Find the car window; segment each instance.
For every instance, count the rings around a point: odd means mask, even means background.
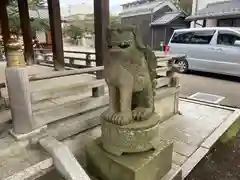
[[[215,32],[214,30],[210,30],[208,31],[204,31],[194,32],[194,34],[191,39],[190,42],[192,44],[208,44],[210,43],[213,36]]]
[[[180,43],[187,44],[189,43],[191,38],[193,34],[193,32],[175,32],[171,41],[171,43]]]
[[[224,45],[234,46],[236,40],[240,40],[240,37],[230,32],[221,32],[221,31],[218,33],[217,44]]]

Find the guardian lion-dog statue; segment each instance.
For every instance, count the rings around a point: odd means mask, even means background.
[[[109,109],[102,115],[105,120],[114,124],[122,126],[129,124],[133,121],[143,121],[148,119],[155,111],[154,102],[154,91],[156,84],[155,80],[157,73],[156,74],[157,63],[155,55],[150,48],[142,43],[137,28],[132,26],[116,25],[109,27],[108,36],[109,62],[105,65],[104,74],[109,90]]]

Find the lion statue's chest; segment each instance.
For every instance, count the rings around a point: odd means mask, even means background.
[[[129,86],[133,83],[133,91],[139,91],[143,90],[144,86],[149,82],[149,73],[147,65],[143,56],[136,60],[135,58],[131,59],[133,57],[125,58],[127,57],[123,57],[119,56],[121,57],[112,57],[111,60],[107,66],[105,66],[104,74],[106,79],[107,83],[116,86]]]

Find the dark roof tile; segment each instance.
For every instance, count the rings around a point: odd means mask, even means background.
[[[167,24],[171,22],[182,15],[182,13],[180,12],[170,12],[166,13],[162,16],[157,19],[150,24],[152,25],[163,25]]]
[[[207,7],[199,11],[193,15],[186,18],[188,20],[204,19],[206,18],[221,17],[235,15],[240,15],[240,0],[232,0],[230,1],[225,1],[214,3],[208,4]]]

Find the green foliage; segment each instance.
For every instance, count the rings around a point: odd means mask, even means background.
[[[84,29],[81,27],[73,24],[69,24],[71,25],[68,25],[68,27],[66,27],[65,31],[66,35],[68,35],[72,40],[76,40],[83,37],[84,33]]]
[[[9,20],[9,24],[10,30],[12,34],[17,35],[21,34],[21,28],[19,14],[17,0],[10,0],[9,3],[8,10]],[[49,30],[49,24],[48,20],[44,19],[41,19],[39,14],[39,18],[31,19],[31,24],[32,30],[37,31],[42,31]],[[46,3],[46,0],[28,0],[29,9],[32,10],[36,11],[38,14],[38,10],[45,7]]]
[[[34,10],[38,10],[38,9],[46,7],[46,0],[28,0],[29,9]]]
[[[121,18],[118,16],[110,16],[110,24],[112,25],[121,23]]]
[[[10,31],[13,35],[17,35],[17,36],[21,33],[21,29],[20,20],[18,16],[16,15],[13,15],[9,16],[9,25]]]
[[[47,19],[43,19],[38,18],[34,19],[32,22],[31,20],[31,24],[32,30],[37,31],[49,31],[50,29],[49,21]]]
[[[29,9],[35,10],[39,10],[37,9],[42,8],[46,6],[46,0],[28,0],[28,3]],[[9,7],[13,9],[17,9],[18,8],[17,1],[18,0],[9,0]]]
[[[94,34],[94,17],[93,16],[91,17],[85,17],[85,19],[78,23],[81,23],[83,27],[85,32],[87,33]]]
[[[94,32],[94,25],[93,16],[90,14],[83,19],[83,20],[76,17],[65,25],[63,33],[68,36],[73,40],[77,40],[78,38],[82,38],[86,32],[87,33],[93,34]]]
[[[65,26],[64,30],[64,34],[69,36],[72,39],[76,39],[78,37],[83,37],[84,33],[87,33],[94,34],[94,14],[87,14],[83,20],[76,17],[76,18],[68,23],[69,24]],[[110,16],[110,23],[113,24],[117,24],[121,21],[120,20],[119,16]]]

